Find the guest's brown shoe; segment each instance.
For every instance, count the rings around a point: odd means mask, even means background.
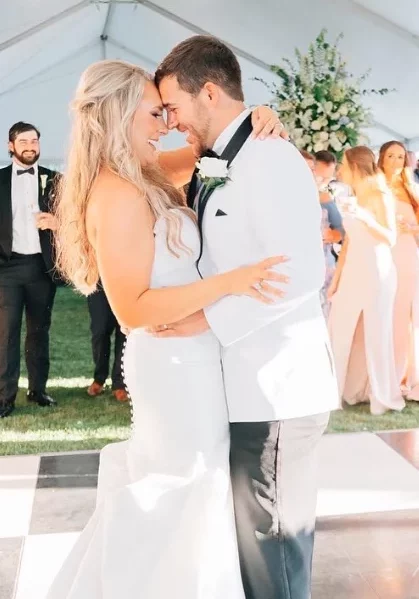
[[[128,401],[128,397],[127,392],[123,389],[117,389],[112,392],[112,393],[116,400],[120,402],[124,402]]]
[[[103,392],[104,386],[95,381],[88,387],[87,391],[88,395],[92,397],[96,397],[102,394]]]

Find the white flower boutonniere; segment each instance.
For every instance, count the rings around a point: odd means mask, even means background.
[[[203,184],[209,189],[216,189],[217,187],[221,187],[225,185],[229,179],[228,173],[229,175],[228,161],[213,157],[202,157],[196,164],[198,171],[198,175]]]
[[[42,175],[40,175],[41,182],[41,186],[42,196],[43,196],[45,191],[48,178],[48,175],[44,174]]]

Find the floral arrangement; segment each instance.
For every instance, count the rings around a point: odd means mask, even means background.
[[[370,73],[369,71],[357,79],[347,71],[347,65],[339,50],[339,44],[344,35],[339,36],[334,44],[330,44],[326,39],[327,30],[323,30],[309,47],[306,55],[295,49],[296,65],[287,59],[283,59],[283,65],[270,67],[280,79],[282,83],[270,85],[262,80],[257,79],[269,88],[273,95],[270,106],[277,111],[281,120],[287,128],[291,138],[298,148],[311,152],[326,150],[332,151],[340,159],[346,149],[367,142],[367,138],[362,135],[362,129],[371,124],[371,112],[363,103],[363,97],[369,94],[386,95],[390,89],[364,89],[363,85]]]

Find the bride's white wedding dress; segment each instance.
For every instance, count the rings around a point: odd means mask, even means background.
[[[130,440],[105,447],[101,454],[99,474],[97,508],[49,591],[47,599],[165,599],[172,597],[183,599],[244,599],[239,568],[229,474],[229,431],[218,342],[211,332],[196,337],[158,339],[136,329],[128,337],[124,360],[125,377],[133,407],[133,430]],[[192,283],[198,278],[195,263],[200,248],[196,225],[183,213],[182,240],[194,252],[177,258],[169,252],[166,242],[166,220],[158,220],[155,229],[156,248],[151,287],[156,288]]]

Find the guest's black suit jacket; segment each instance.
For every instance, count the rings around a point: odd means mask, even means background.
[[[12,164],[7,167],[0,169],[0,268],[9,261],[12,253],[13,235],[12,202]],[[38,165],[38,198],[40,211],[45,212],[52,212],[55,187],[59,173]],[[54,239],[52,230],[39,230],[39,234],[41,249],[46,271],[56,284],[62,284],[55,271],[54,265],[55,261],[54,254]],[[42,188],[41,175],[46,175],[47,177],[45,188]]]

